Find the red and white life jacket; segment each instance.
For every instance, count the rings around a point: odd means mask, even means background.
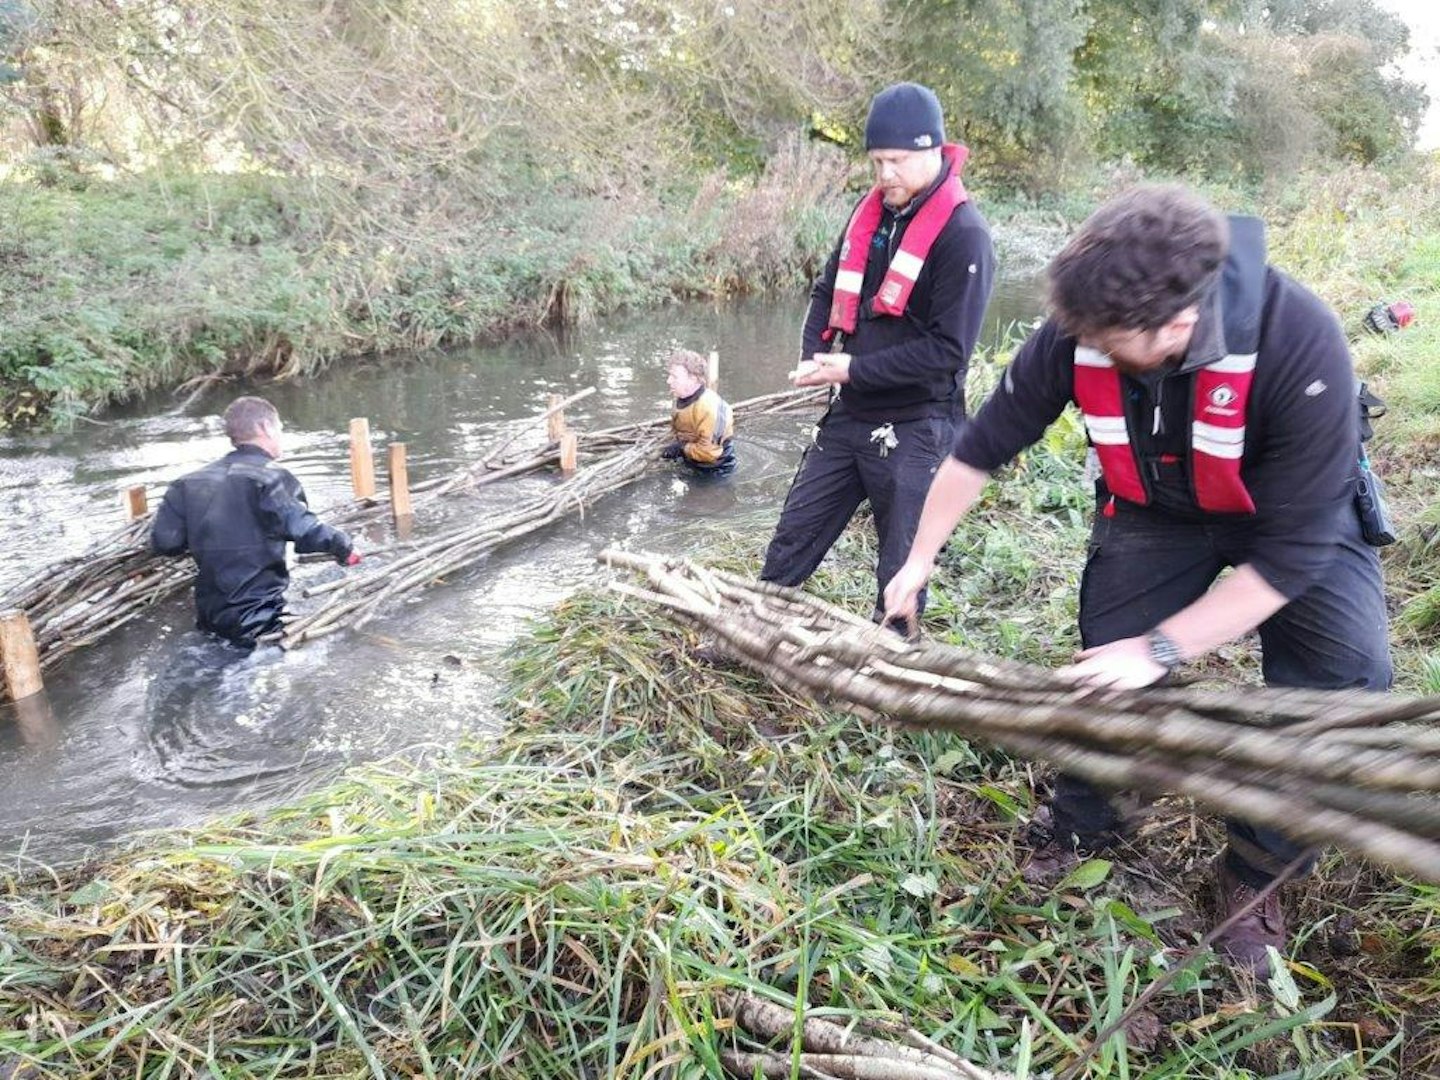
[[[1221,513],[1255,513],[1255,505],[1240,476],[1246,436],[1246,409],[1253,378],[1256,354],[1231,354],[1196,370],[1190,428],[1191,474],[1195,497],[1201,509]],[[1092,348],[1077,345],[1074,360],[1074,395],[1100,463],[1106,486],[1113,496],[1143,505],[1150,501],[1124,413],[1121,375],[1107,356]]]
[[[969,200],[960,175],[969,152],[962,144],[945,144],[940,151],[950,170],[943,183],[920,206],[905,233],[871,305],[872,313],[895,316],[903,315],[912,290],[930,250],[956,208]],[[872,239],[884,214],[883,191],[877,185],[860,201],[852,215],[842,245],[834,286],[828,325],[821,338],[828,341],[837,333],[853,334],[858,321],[864,275]]]

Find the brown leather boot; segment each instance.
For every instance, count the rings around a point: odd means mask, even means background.
[[[1227,931],[1215,939],[1214,944],[1217,951],[1235,967],[1244,969],[1259,978],[1268,978],[1272,973],[1268,947],[1273,947],[1283,955],[1287,942],[1286,927],[1278,889],[1270,894]],[[1242,882],[1221,855],[1216,879],[1220,918],[1222,922],[1254,898],[1258,890]]]

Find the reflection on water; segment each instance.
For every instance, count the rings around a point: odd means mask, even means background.
[[[355,632],[342,633],[288,654],[272,648],[243,653],[194,632],[190,596],[178,595],[50,672],[44,701],[20,719],[13,704],[0,711],[0,850],[51,859],[75,857],[87,846],[135,830],[197,821],[220,812],[261,806],[313,787],[349,764],[403,751],[412,754],[494,729],[498,653],[534,618],[571,592],[603,580],[594,555],[611,542],[660,551],[702,550],[719,530],[767,534],[815,417],[789,414],[753,423],[738,431],[739,469],[721,481],[666,466],[585,511],[507,547]],[[169,397],[152,398],[68,433],[0,437],[0,514],[7,523],[0,566],[0,592],[54,558],[83,551],[96,537],[120,528],[119,491],[146,484],[153,505],[171,479],[226,452],[218,412],[238,392],[257,391],[274,401],[286,422],[287,466],[300,477],[315,508],[349,499],[347,435],[350,417],[368,416],[377,451],[389,441],[405,441],[412,483],[451,472],[513,430],[513,421],[543,411],[548,394],[599,388],[571,412],[572,424],[594,428],[661,415],[668,407],[662,358],[677,345],[721,353],[722,392],[733,401],[786,388],[784,373],[794,366],[803,301],[686,307],[618,319],[566,336],[539,335],[493,347],[358,364],[303,384],[221,387],[182,413]],[[555,481],[538,475],[447,501],[446,518],[502,513]],[[1000,292],[990,314],[994,328],[1033,314],[1035,286],[1022,283]],[[344,572],[327,564],[296,568],[291,606],[303,607],[302,588]],[[362,538],[362,548],[384,542],[377,534]]]
[[[0,747],[11,741],[17,747],[43,752],[53,749],[59,741],[60,731],[49,696],[44,690],[15,701],[0,701]]]
[[[677,518],[699,519],[713,521],[720,518],[728,518],[739,502],[738,492],[732,475],[724,477],[710,477],[692,473],[680,466],[670,482],[670,492],[674,497],[672,512]],[[742,467],[741,454],[737,453],[737,469]]]

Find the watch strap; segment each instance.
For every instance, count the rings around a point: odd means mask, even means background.
[[[1181,664],[1184,659],[1183,653],[1173,639],[1157,628],[1152,630],[1145,635],[1151,658],[1158,664],[1170,671]]]

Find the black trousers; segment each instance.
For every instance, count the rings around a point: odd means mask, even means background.
[[[946,416],[893,423],[894,447],[887,450],[874,435],[884,424],[829,413],[820,421],[813,444],[806,449],[785,501],[761,571],[762,580],[793,586],[803,583],[813,573],[864,500],[870,502],[877,530],[879,546],[875,616],[883,615],[883,590],[908,556],[931,481],[951,447],[954,426]],[[918,598],[923,611],[924,592]]]
[[[257,648],[258,638],[283,629],[284,597],[282,593],[271,598],[269,602],[255,601],[246,606],[211,604],[209,610],[197,610],[196,628],[246,650]]]
[[[1096,516],[1081,586],[1079,622],[1083,645],[1089,647],[1141,634],[1202,596],[1224,568],[1245,562],[1245,528],[1221,521],[1215,524],[1180,521],[1164,514],[1117,500],[1115,517]],[[1306,591],[1259,626],[1264,680],[1270,686],[1387,691],[1392,681],[1383,584],[1377,552],[1362,541],[1358,519],[1347,505],[1343,513],[1342,536],[1329,569]],[[1276,830],[1228,819],[1228,864],[1248,884],[1259,888],[1299,855],[1304,848]],[[1106,795],[1083,779],[1061,774],[1056,781],[1052,810],[1056,828],[1083,838],[1116,830],[1122,822]]]

